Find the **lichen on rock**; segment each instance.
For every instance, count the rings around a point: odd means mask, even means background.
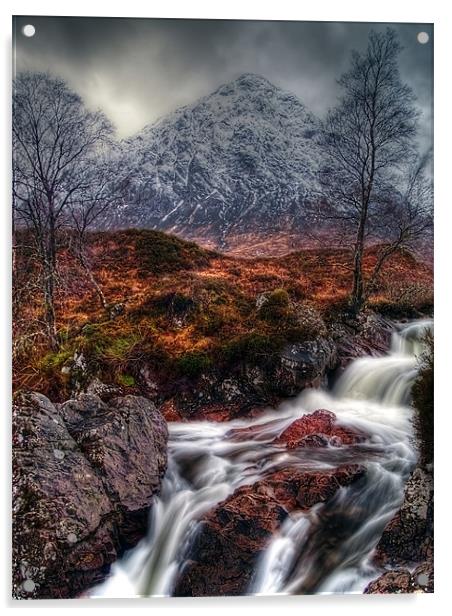
[[[146,399],[132,396],[113,399],[106,405],[96,395],[85,394],[56,407],[45,396],[35,393],[25,393],[16,397],[13,413],[13,595],[17,598],[72,598],[105,578],[110,565],[126,548],[134,545],[146,532],[148,512],[154,497],[158,493],[167,462],[167,430],[165,421],[153,404]]]

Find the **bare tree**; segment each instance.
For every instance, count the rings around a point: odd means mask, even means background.
[[[325,200],[323,204],[324,219],[335,225],[345,237],[353,231],[353,286],[350,301],[355,312],[360,312],[367,296],[363,274],[363,258],[365,242],[376,231],[370,227],[373,220],[381,220],[382,214],[391,211],[394,224],[399,225],[399,219],[395,215],[396,209],[401,216],[401,204],[394,188],[400,184],[404,166],[411,161],[415,153],[414,138],[416,133],[418,114],[414,105],[414,96],[409,87],[401,82],[398,67],[398,55],[401,50],[394,31],[389,29],[384,33],[371,32],[367,49],[364,53],[353,52],[350,70],[343,75],[339,81],[343,94],[336,108],[329,112],[324,124],[323,141],[325,158],[321,174],[321,179],[325,192]],[[382,257],[381,267],[388,255]]]
[[[117,167],[118,159],[113,163],[111,144],[99,151],[90,172],[84,188],[75,197],[71,196],[68,202],[71,224],[73,231],[70,242],[72,251],[99,299],[100,305],[110,316],[114,306],[109,305],[101,286],[94,275],[88,249],[88,232],[100,222],[104,222],[109,208],[121,201],[121,190],[120,171]]]
[[[15,226],[31,230],[38,260],[42,269],[42,291],[44,300],[47,335],[52,347],[58,346],[55,306],[55,290],[57,283],[57,265],[60,231],[70,224],[69,204],[87,193],[94,180],[93,168],[100,146],[111,137],[112,126],[102,113],[88,111],[79,96],[72,92],[62,80],[51,77],[46,73],[26,73],[19,74],[14,83],[13,98],[13,201]]]

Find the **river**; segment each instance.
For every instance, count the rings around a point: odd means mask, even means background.
[[[169,424],[169,462],[161,493],[152,508],[148,536],[114,564],[108,579],[89,593],[93,597],[170,596],[200,518],[239,486],[255,482],[273,470],[294,466],[309,469],[330,468],[350,463],[364,464],[367,470],[364,480],[338,490],[333,498],[304,513],[290,515],[260,558],[248,594],[361,593],[369,581],[379,575],[369,558],[386,524],[401,505],[404,485],[417,458],[412,441],[410,390],[417,373],[418,357],[422,350],[422,333],[434,326],[431,320],[415,321],[393,333],[390,352],[384,357],[363,357],[352,362],[330,390],[311,389],[254,419],[241,419],[223,423],[203,422]],[[285,428],[302,415],[322,408],[333,411],[340,422],[370,435],[366,442],[352,446],[283,450],[271,443]],[[255,426],[251,440],[238,441],[230,434],[231,428],[244,428]]]

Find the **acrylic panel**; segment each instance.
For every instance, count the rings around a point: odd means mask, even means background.
[[[433,592],[433,24],[409,24],[17,16],[13,18],[12,227],[13,247],[13,596],[20,599],[55,598]]]

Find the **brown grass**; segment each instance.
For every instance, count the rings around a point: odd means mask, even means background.
[[[65,378],[61,370],[76,350],[82,347],[107,379],[124,381],[124,374],[128,375],[143,357],[154,357],[163,365],[162,356],[172,363],[195,351],[218,356],[229,343],[249,334],[282,338],[294,330],[303,312],[315,311],[320,319],[334,313],[334,308],[344,303],[351,287],[350,252],[345,250],[326,250],[306,249],[282,257],[246,259],[219,254],[156,232],[132,231],[95,233],[90,236],[89,252],[94,274],[110,304],[124,304],[125,312],[112,322],[107,318],[94,291],[68,251],[63,250],[60,257],[62,285],[57,298],[57,313],[61,347],[58,354],[50,353],[44,337],[38,335],[25,342],[16,352],[14,364],[14,384],[16,388],[29,387],[45,392],[64,392]],[[419,262],[405,251],[391,257],[383,270],[380,283],[370,303],[373,308],[388,312],[409,308],[422,310],[432,302],[432,272],[429,266]],[[280,288],[287,292],[290,304],[284,318],[275,322],[262,318],[256,307],[256,297]],[[42,313],[41,297],[34,289],[18,305],[15,312],[15,340],[19,342],[24,334],[24,325],[37,322]],[[376,260],[376,247],[366,253],[364,267],[368,276]],[[18,269],[24,271],[26,260],[18,256]],[[37,275],[37,267],[27,272],[28,280]],[[163,252],[155,254],[156,237]],[[170,251],[170,266],[165,260],[165,250]]]

